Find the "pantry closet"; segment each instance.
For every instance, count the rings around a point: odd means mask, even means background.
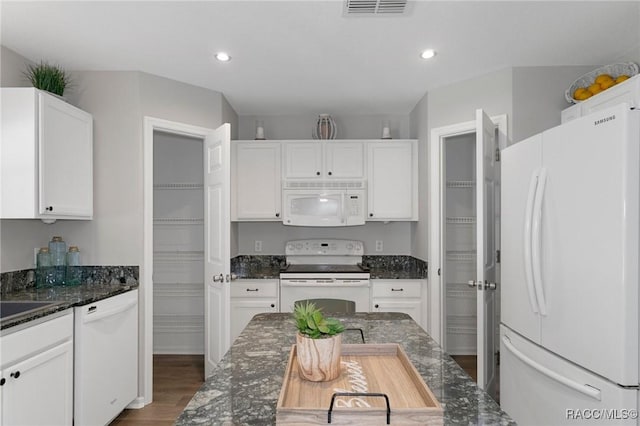
[[[153,136],[153,325],[153,354],[204,354],[204,254],[203,153],[203,140],[185,136],[154,131]]]
[[[475,136],[475,132],[448,137],[444,144],[444,168],[445,184],[443,197],[444,206],[442,235],[445,255],[443,275],[445,292],[446,332],[446,351],[454,355],[476,355],[476,330],[477,326],[476,305],[476,290],[468,286],[467,282],[476,278],[476,185]]]

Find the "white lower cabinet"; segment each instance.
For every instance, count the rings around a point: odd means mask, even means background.
[[[371,312],[399,312],[409,314],[422,328],[427,329],[428,316],[426,310],[428,289],[426,280],[418,279],[403,279],[381,280],[372,279],[371,282],[372,289],[371,306]]]
[[[279,312],[278,293],[279,285],[279,281],[275,279],[247,280],[240,279],[234,282],[231,286],[231,341],[234,341],[250,321],[256,314],[270,312]]]
[[[61,316],[0,337],[0,424],[9,426],[30,425],[71,425],[73,420],[73,310],[69,309]]]

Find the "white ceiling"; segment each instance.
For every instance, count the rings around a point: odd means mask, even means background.
[[[240,115],[335,113],[340,114],[407,114],[428,90],[506,67],[519,66],[591,65],[640,59],[640,2],[593,1],[496,2],[474,1],[413,1],[406,16],[344,17],[342,0],[161,2],[151,1],[135,2],[57,1],[31,2],[2,0],[1,8],[1,43],[33,61],[48,60],[71,70],[139,70],[222,92]],[[219,63],[213,59],[213,52],[225,50],[233,57],[230,63]],[[424,62],[418,55],[424,48],[435,48],[439,54],[433,59]]]

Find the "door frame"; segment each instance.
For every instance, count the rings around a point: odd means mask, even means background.
[[[451,125],[435,128],[431,130],[429,146],[429,191],[430,195],[429,218],[429,234],[428,249],[430,270],[434,271],[429,278],[431,291],[430,298],[430,334],[446,351],[446,320],[445,316],[446,292],[442,280],[442,275],[437,272],[443,269],[443,257],[444,244],[441,237],[441,223],[443,215],[443,182],[441,173],[444,168],[442,155],[444,142],[447,138],[476,132],[476,120]],[[500,151],[508,146],[508,120],[507,113],[490,117],[498,129],[498,147]]]
[[[208,128],[147,116],[143,120],[143,257],[140,272],[139,329],[140,339],[139,350],[138,397],[128,408],[141,408],[153,401],[153,247],[153,138],[154,130],[177,135],[193,137],[204,140],[213,130]]]

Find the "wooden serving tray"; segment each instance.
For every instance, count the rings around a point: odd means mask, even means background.
[[[302,379],[298,373],[296,346],[292,346],[283,382],[276,409],[276,425],[322,424],[353,425],[391,424],[396,425],[443,425],[443,411],[442,407],[415,368],[400,345],[396,344],[342,344],[341,376],[331,382],[312,382]],[[376,396],[362,396],[363,393]],[[347,393],[346,397],[339,394]]]

